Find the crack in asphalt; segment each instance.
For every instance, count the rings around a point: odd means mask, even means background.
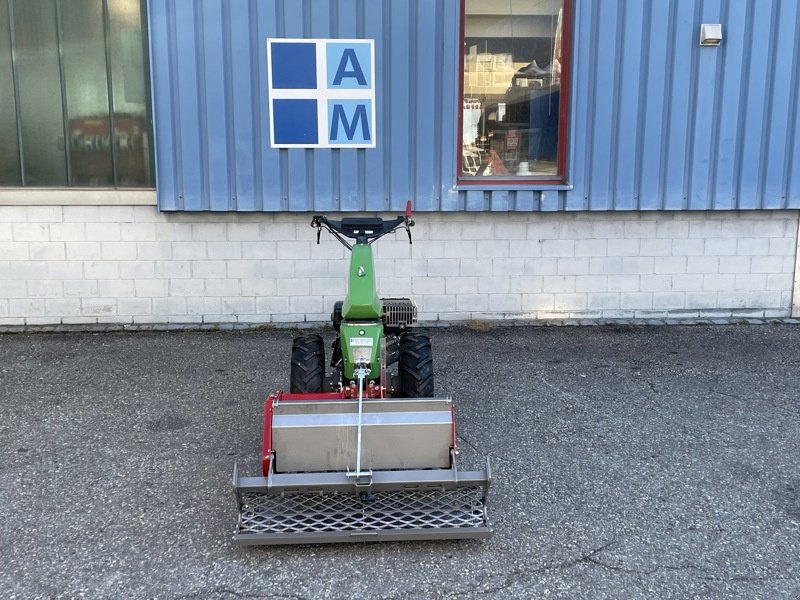
[[[592,564],[611,571],[629,574],[642,575],[651,575],[661,570],[667,570],[676,571],[692,569],[692,570],[705,571],[703,567],[691,564],[681,565],[666,565],[656,564],[654,568],[649,569],[641,568],[627,568],[620,566],[609,564],[592,555],[583,558],[580,562]]]
[[[674,565],[666,564],[655,564],[653,568],[627,568],[622,566],[610,564],[602,560],[599,555],[613,546],[620,539],[615,537],[609,542],[573,560],[562,563],[560,568],[571,568],[579,564],[591,564],[613,572],[643,576],[649,576],[661,571],[675,571],[690,570],[697,571],[706,575],[703,579],[730,582],[763,582],[774,578],[774,576],[763,577],[740,575],[728,577],[710,576],[714,572],[706,567],[691,563]]]
[[[239,592],[232,589],[219,587],[209,590],[203,590],[178,597],[181,599],[204,598],[214,597],[214,595],[219,595],[232,596],[238,598],[255,598],[259,599],[268,598],[275,600],[312,600],[310,597],[302,595],[268,592],[270,593],[255,593]]]

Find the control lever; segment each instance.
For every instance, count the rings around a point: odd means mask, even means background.
[[[316,242],[319,246],[320,240],[322,225],[322,221],[320,215],[316,215],[312,217],[310,225],[317,228]]]
[[[408,237],[410,246],[412,243],[412,237],[410,227],[414,226],[414,222],[411,218],[412,212],[411,208],[412,204],[410,199],[408,199],[406,204],[405,215],[405,227]]]

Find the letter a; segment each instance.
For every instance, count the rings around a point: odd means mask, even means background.
[[[333,81],[334,86],[341,85],[342,79],[346,77],[351,78],[355,78],[360,86],[366,86],[367,82],[353,48],[346,48],[343,53]],[[353,68],[348,70],[348,62]]]

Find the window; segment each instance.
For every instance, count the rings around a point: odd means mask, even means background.
[[[562,183],[565,175],[566,151],[567,71],[568,65],[570,0],[463,0],[463,67],[461,80],[460,149],[459,182],[465,184],[510,183],[515,184]]]
[[[153,187],[153,172],[149,96],[144,9],[145,0],[0,0],[0,140],[0,186],[53,187]]]

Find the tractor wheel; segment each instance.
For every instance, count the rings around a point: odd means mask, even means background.
[[[293,342],[290,375],[290,393],[318,393],[323,391],[325,372],[325,354],[322,336],[315,334],[297,336]]]
[[[400,342],[398,366],[400,381],[400,389],[402,397],[433,397],[434,393],[433,370],[433,362],[430,338],[426,335],[415,333],[406,333],[401,338]]]

